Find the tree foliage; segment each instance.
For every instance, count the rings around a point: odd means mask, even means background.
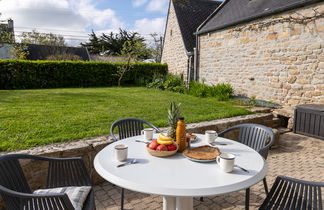
[[[4,46],[4,44],[8,44],[11,46],[9,55],[10,59],[17,59],[22,60],[26,59],[26,58],[29,53],[26,47],[26,45],[17,43],[15,42],[15,38],[12,32],[4,31],[0,31],[0,48]]]
[[[151,53],[152,58],[154,59],[155,63],[159,63],[161,62],[162,54],[162,47],[163,49],[162,40],[162,36],[158,36],[158,34],[154,33],[149,35],[153,38],[154,42],[153,42],[150,47]]]
[[[63,36],[50,33],[42,33],[38,32],[35,30],[31,31],[33,32],[23,32],[21,35],[21,43],[28,44],[48,45],[51,46],[66,46],[64,37]]]
[[[10,44],[15,43],[15,40],[13,34],[10,32],[4,31],[0,31],[0,43],[6,43]]]
[[[139,34],[140,33],[127,31],[128,30],[119,29],[119,32],[115,33],[111,32],[108,34],[103,33],[99,38],[94,32],[93,30],[91,34],[89,34],[89,41],[85,43],[81,43],[82,46],[87,47],[90,53],[94,54],[98,54],[103,53],[109,55],[120,55],[123,53],[122,51],[125,43],[127,42],[131,45],[140,43],[145,46],[146,50],[147,51],[141,53],[141,59],[145,59],[149,57],[150,57],[150,51],[146,46],[144,42],[146,40]]]
[[[89,34],[89,42],[83,43],[81,43],[81,46],[86,47],[87,47],[88,51],[93,54],[99,54],[104,51],[104,47],[102,41],[100,37],[98,38],[96,34],[95,35],[93,29],[91,34]]]
[[[121,81],[126,72],[130,71],[136,64],[140,59],[142,57],[147,53],[147,49],[145,44],[142,41],[138,40],[134,42],[130,41],[125,41],[119,55],[127,58],[127,62],[126,65],[119,66],[118,69],[118,73],[119,77],[118,82],[118,86],[122,85],[121,84]]]

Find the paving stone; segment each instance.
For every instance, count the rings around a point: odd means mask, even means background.
[[[283,175],[306,180],[324,182],[324,170],[322,166],[324,158],[324,141],[296,134],[290,132],[282,135],[281,138],[279,147],[270,151],[267,161],[268,167],[267,182],[270,189],[277,175]],[[203,203],[198,198],[194,198],[194,210],[216,210],[220,209],[229,210],[242,210],[245,206],[245,190],[231,193],[226,195],[204,198]],[[94,187],[95,191],[97,210],[115,210],[119,209],[120,201],[120,188],[113,185],[108,182],[106,182]],[[125,209],[140,210],[149,210],[162,209],[162,197],[155,195],[151,195],[125,190]],[[258,209],[266,196],[262,182],[260,182],[250,188],[250,210]]]

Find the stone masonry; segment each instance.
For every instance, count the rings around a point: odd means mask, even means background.
[[[169,11],[168,20],[166,28],[165,35],[164,39],[169,41],[163,43],[164,44],[161,63],[167,63],[168,65],[168,71],[173,74],[179,74],[183,73],[186,78],[187,70],[187,68],[188,58],[186,54],[186,51],[178,22],[175,11],[172,1],[171,0]]]
[[[200,80],[205,79],[207,84],[230,83],[233,87],[236,94],[241,94],[250,97],[254,96],[259,99],[270,100],[277,103],[289,106],[308,103],[324,103],[324,1],[310,6],[286,12],[215,32],[201,35],[200,38],[199,74]]]

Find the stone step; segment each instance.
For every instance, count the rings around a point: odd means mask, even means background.
[[[273,117],[275,118],[272,119],[273,123],[273,128],[277,128],[282,126],[282,122],[280,118]]]
[[[251,111],[257,113],[269,113],[273,110],[271,108],[265,107],[252,107],[248,109]]]
[[[283,127],[278,127],[277,130],[278,130],[280,134],[282,134],[286,133],[291,132],[291,129],[290,129]]]
[[[280,143],[279,140],[280,142],[280,136],[281,134],[279,130],[275,128],[272,129],[272,130],[275,136],[274,144],[271,146],[271,149],[275,149],[279,147]]]

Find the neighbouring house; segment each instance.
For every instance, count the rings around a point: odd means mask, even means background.
[[[10,55],[12,54],[11,51],[12,46],[13,45],[9,44],[15,42],[14,29],[14,23],[12,19],[7,19],[9,20],[0,20],[0,59],[9,59],[13,56]]]
[[[194,64],[194,54],[196,43],[196,39],[194,34],[199,25],[222,3],[218,1],[204,0],[170,0],[169,6],[166,26],[165,30],[162,56],[161,63],[167,63],[170,72],[176,74],[183,73],[188,80],[193,79],[194,75],[194,70],[193,72]]]
[[[2,32],[2,31],[10,33],[13,39],[14,39],[14,21],[11,19],[7,19],[9,20],[0,20],[0,32]]]
[[[196,47],[194,80],[204,81],[208,84],[229,83],[234,87],[236,94],[250,97],[254,96],[259,99],[269,100],[284,105],[292,106],[307,103],[324,103],[324,0],[225,0],[208,18],[201,22],[200,26],[196,28]],[[169,64],[170,73],[185,73],[187,69],[178,67],[186,65],[185,57],[178,50],[168,51],[168,58],[174,57],[178,60],[176,67],[170,60],[164,59],[163,61]],[[177,46],[181,44],[181,38],[177,42],[169,37],[166,30],[164,48],[168,49],[170,44]],[[168,15],[172,16],[172,5]],[[168,22],[166,28],[170,27]]]
[[[23,44],[24,49],[28,52],[27,57],[26,55],[26,60],[75,60],[90,61],[91,59],[89,54],[86,48],[77,47],[55,46],[42,45],[32,44]],[[12,56],[11,53],[14,46],[13,44],[0,44],[0,59],[12,59],[16,58]]]
[[[79,57],[81,59],[79,60],[88,61],[90,60],[90,56],[86,48],[78,47],[55,46],[42,45],[30,44],[26,44],[26,47],[28,51],[27,60],[47,60],[49,56],[53,56],[59,55],[60,59],[63,55],[63,59],[64,59],[64,55],[70,56],[70,55]]]

